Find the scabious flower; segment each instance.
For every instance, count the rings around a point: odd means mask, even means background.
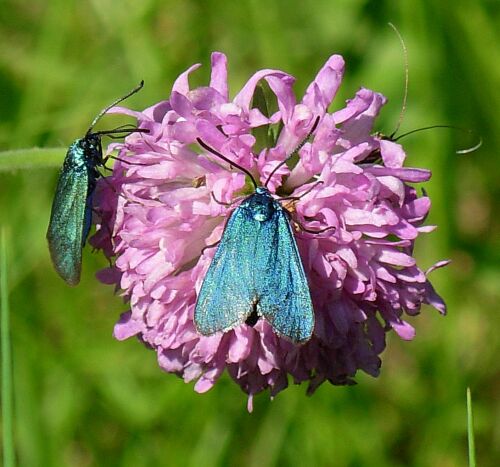
[[[444,260],[423,273],[412,256],[415,239],[435,227],[423,225],[430,208],[430,199],[411,184],[427,181],[432,174],[428,170],[404,167],[405,155],[401,145],[373,134],[373,122],[386,100],[383,95],[362,87],[339,111],[327,111],[342,81],[345,61],[337,54],[329,58],[298,103],[293,92],[294,77],[282,71],[267,69],[255,73],[232,100],[228,94],[226,56],[213,53],[210,86],[191,89],[187,78],[199,65],[192,66],[175,81],[169,98],[139,113],[119,107],[112,111],[136,117],[139,126],[150,132],[130,134],[124,143],[112,145],[107,149],[120,151],[112,175],[101,181],[95,195],[95,205],[100,214],[100,226],[91,243],[116,259],[113,266],[99,273],[100,280],[121,290],[130,308],[115,325],[114,336],[120,340],[135,336],[156,351],[160,367],[183,378],[186,382],[195,381],[196,392],[208,391],[225,371],[248,394],[250,410],[253,395],[269,388],[272,397],[292,382],[308,382],[309,394],[326,380],[334,384],[351,384],[358,369],[376,377],[379,373],[386,333],[393,329],[405,341],[414,338],[414,329],[404,318],[418,314],[422,304],[430,304],[444,314],[445,305],[427,278],[429,272],[448,263]],[[210,247],[220,239],[226,220],[241,198],[254,190],[243,173],[200,147],[197,138],[247,170],[263,184],[276,166],[300,146],[299,153],[273,175],[267,187],[277,195],[299,197],[288,206],[296,223],[308,229],[297,229],[296,238],[309,284],[315,312],[314,336],[304,345],[296,346],[277,335],[262,317],[254,326],[242,324],[230,331],[207,337],[196,332],[193,317],[197,295],[216,248]],[[263,89],[257,83],[265,81],[267,93],[273,96],[277,111],[271,112],[262,104]],[[301,145],[317,122],[317,127],[306,143]],[[316,235],[308,230],[324,231]]]

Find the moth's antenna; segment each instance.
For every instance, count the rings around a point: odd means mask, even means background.
[[[197,142],[206,150],[210,152],[216,156],[220,158],[229,164],[237,168],[250,177],[255,189],[258,186],[256,181],[252,174],[246,169],[227,158],[219,152],[206,144],[201,138],[196,138]]]
[[[144,85],[144,80],[142,80],[139,85],[132,90],[124,96],[119,98],[113,102],[105,108],[95,117],[86,133],[87,135],[91,133],[93,128],[103,115],[107,113],[110,109],[119,103],[141,90]]]
[[[479,142],[475,145],[473,147],[455,151],[457,155],[458,154],[466,154],[471,153],[475,151],[481,147],[483,142],[481,137],[480,139],[479,137]]]
[[[118,129],[109,130],[105,130],[92,133],[94,135],[118,135],[125,134],[127,135],[133,133],[149,133],[150,131],[149,129],[137,128],[124,128],[120,129],[116,128]]]
[[[136,129],[137,127],[132,124],[128,123],[121,125],[117,127],[112,130],[108,130],[111,131],[115,131],[127,129]],[[98,133],[97,131],[96,133]]]
[[[405,82],[403,102],[398,121],[396,128],[392,133],[390,137],[392,139],[399,129],[403,120],[406,109],[408,93],[409,73],[408,54],[406,46],[401,34],[395,26],[390,21],[388,24],[395,32],[399,39],[403,52],[404,56],[405,78]]]
[[[451,125],[434,125],[420,128],[409,131],[401,135],[396,138],[390,139],[395,142],[402,138],[417,132],[423,131],[431,129],[442,128],[452,129],[460,131],[469,133],[470,134],[474,134],[475,132],[469,129],[464,128]],[[479,141],[474,146],[465,149],[454,151],[458,154],[467,154],[475,151],[481,147],[483,142],[481,137],[478,136]]]
[[[302,148],[316,129],[320,120],[319,115],[315,120],[313,126],[307,135],[291,153],[272,170],[265,182],[264,187],[266,187],[273,176],[282,166]]]
[[[118,134],[128,132],[133,133],[131,132],[149,133],[150,131],[148,130],[139,128],[132,124],[128,123],[119,126],[113,129],[93,132],[94,135],[103,135],[116,133]]]

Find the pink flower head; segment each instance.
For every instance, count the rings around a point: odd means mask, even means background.
[[[128,135],[125,143],[112,145],[109,150],[120,150],[112,175],[99,185],[94,202],[101,215],[101,225],[91,242],[115,260],[114,266],[99,273],[99,279],[120,289],[130,307],[115,326],[114,335],[119,340],[137,336],[157,353],[159,365],[166,371],[178,374],[186,381],[195,381],[195,391],[205,392],[213,386],[225,369],[250,397],[268,388],[272,396],[287,387],[290,375],[296,384],[308,380],[310,394],[326,379],[333,384],[351,384],[358,369],[377,377],[387,332],[393,329],[402,339],[411,340],[416,333],[404,316],[418,314],[423,303],[430,304],[444,314],[446,306],[412,256],[415,238],[434,229],[423,224],[431,206],[426,194],[419,196],[412,184],[429,180],[429,170],[404,167],[405,154],[400,144],[372,135],[373,122],[386,100],[381,94],[362,88],[341,110],[327,112],[344,74],[344,61],[338,54],[329,58],[298,103],[292,89],[295,78],[281,71],[266,69],[255,73],[232,100],[228,94],[226,56],[213,52],[210,86],[190,89],[188,77],[199,65],[190,68],[175,81],[169,98],[139,113],[118,107],[112,111],[137,117],[138,126],[150,131]],[[299,197],[292,203],[286,204],[299,228],[295,235],[308,279],[315,312],[314,336],[304,345],[294,345],[277,335],[262,317],[255,325],[242,324],[231,330],[206,337],[198,334],[193,323],[194,303],[216,248],[210,247],[220,239],[227,218],[243,196],[254,192],[246,174],[200,147],[198,138],[249,172],[263,184],[276,166],[299,147],[299,153],[273,174],[267,188],[278,197]],[[275,112],[267,112],[257,104],[258,83],[264,81],[275,102]],[[303,143],[317,122],[314,133]],[[430,270],[447,264],[441,261]]]

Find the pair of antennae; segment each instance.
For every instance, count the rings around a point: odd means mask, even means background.
[[[137,86],[124,96],[117,99],[105,108],[95,117],[85,135],[89,135],[92,131],[97,122],[113,107],[119,103],[125,100],[134,94],[141,90],[144,85],[144,80],[141,80],[138,86]],[[93,134],[98,135],[106,135],[123,133],[140,132],[149,132],[148,130],[144,130],[140,129],[129,130],[117,128],[118,129],[112,130],[100,131]]]
[[[454,129],[472,134],[476,132],[452,125],[434,125],[412,130],[405,133],[395,138],[396,133],[399,131],[401,125],[406,111],[408,94],[409,76],[409,67],[408,52],[403,38],[399,31],[393,23],[389,22],[388,25],[394,30],[400,42],[404,57],[404,69],[405,77],[403,102],[398,121],[395,129],[387,139],[395,142],[402,138],[414,133],[431,129],[442,128]],[[457,154],[465,154],[473,152],[482,146],[482,139],[480,136],[478,143],[471,147],[461,150],[456,151]]]
[[[389,22],[388,24],[395,32],[400,42],[403,51],[404,59],[404,70],[405,76],[403,102],[397,124],[395,130],[386,139],[393,141],[397,141],[402,138],[414,133],[435,128],[450,128],[471,133],[473,131],[450,125],[434,125],[412,130],[405,133],[395,138],[396,134],[399,130],[403,120],[407,105],[409,78],[409,67],[408,52],[403,38],[399,31],[393,23]],[[312,134],[316,129],[321,118],[318,116],[315,121],[312,128],[308,134],[294,150],[281,162],[273,169],[266,180],[264,187],[266,187],[276,172],[292,157],[302,148]],[[255,189],[258,185],[251,172],[243,167],[235,163],[205,143],[198,137],[197,142],[205,149],[223,160],[229,164],[237,168],[250,177]],[[471,148],[456,151],[457,154],[466,154],[477,150],[482,144],[482,139],[479,137],[479,142]],[[134,91],[129,94],[133,94]]]
[[[264,184],[266,188],[275,173],[292,157],[301,149],[308,140],[312,134],[316,129],[320,120],[319,115],[315,120],[313,126],[307,135],[293,151],[271,171]],[[250,171],[232,161],[218,151],[206,144],[202,139],[198,137],[197,142],[205,149],[226,162],[232,166],[236,167],[248,176],[252,182],[255,188],[259,187],[254,177]]]
[[[396,142],[402,138],[417,132],[423,131],[431,129],[441,128],[452,129],[464,132],[478,136],[473,130],[451,125],[440,125],[438,124],[411,130],[395,138],[393,137],[394,133],[389,137],[385,138],[391,141]],[[454,151],[458,154],[467,154],[475,151],[481,147],[483,142],[481,137],[478,137],[479,141],[474,146],[465,149]]]

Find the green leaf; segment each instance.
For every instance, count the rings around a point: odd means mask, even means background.
[[[471,392],[469,386],[467,389],[466,401],[467,399],[467,420],[468,442],[469,464],[470,467],[476,467],[475,452],[474,429],[473,424],[472,404],[471,399]]]
[[[2,228],[0,242],[0,296],[1,330],[1,341],[2,381],[1,390],[2,412],[2,435],[3,457],[3,465],[6,467],[13,467],[15,464],[14,443],[13,438],[13,393],[12,370],[12,362],[10,332],[10,323],[8,293],[7,272],[7,242],[5,229]]]
[[[257,84],[253,96],[252,107],[260,110],[262,114],[269,118],[271,116],[278,110],[278,106],[276,98],[266,81]],[[258,127],[252,129],[252,134],[256,139],[256,143],[254,146],[254,153],[258,154],[262,149],[274,147],[281,128],[278,128],[277,125],[270,125],[269,124]]]

